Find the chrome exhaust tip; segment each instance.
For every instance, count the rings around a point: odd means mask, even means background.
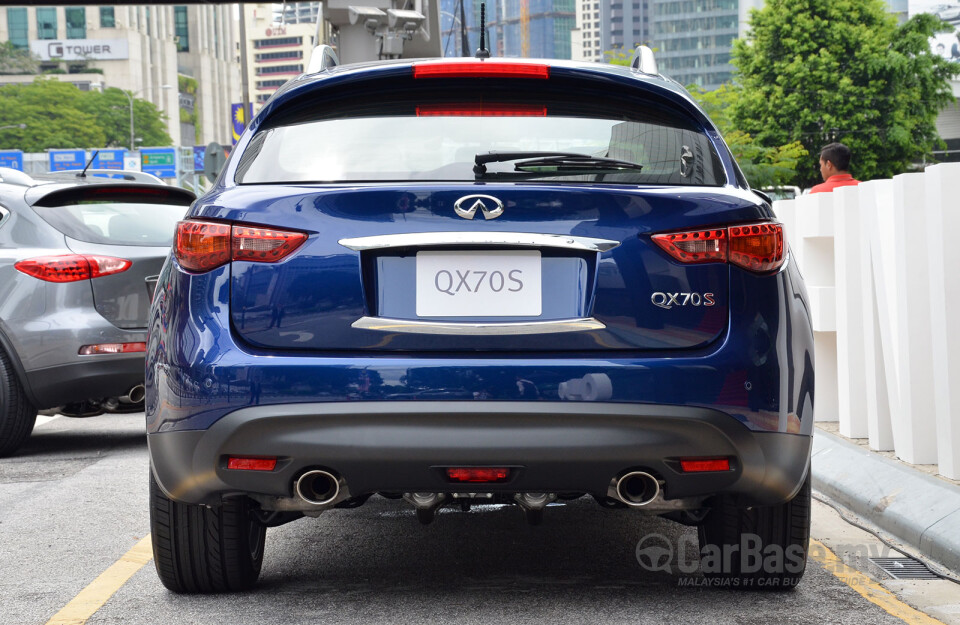
[[[629,506],[636,507],[642,507],[654,501],[660,493],[659,481],[648,473],[641,471],[632,471],[622,476],[616,483],[615,491],[618,499]]]
[[[302,500],[313,505],[326,505],[335,501],[340,494],[341,486],[339,478],[327,471],[317,469],[306,472],[296,480],[294,489],[297,496]]]
[[[120,402],[125,403],[137,404],[143,402],[145,398],[145,388],[143,384],[138,384],[129,389],[126,395],[119,397]]]

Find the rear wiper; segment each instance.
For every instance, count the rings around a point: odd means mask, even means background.
[[[575,153],[557,152],[492,152],[476,155],[473,171],[478,177],[487,173],[486,162],[501,162],[524,159],[515,164],[515,171],[527,173],[545,173],[549,174],[559,172],[570,174],[570,170],[583,171],[615,171],[628,170],[639,171],[644,167],[640,164],[622,160],[598,157]]]

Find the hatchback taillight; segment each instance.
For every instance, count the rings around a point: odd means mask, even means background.
[[[783,228],[782,224],[771,222],[759,222],[704,230],[683,231],[658,234],[651,236],[652,240],[672,257],[683,263],[728,262],[754,272],[763,273],[779,269],[785,260]]]
[[[129,260],[99,255],[80,255],[74,254],[36,257],[17,262],[14,266],[20,272],[48,282],[61,283],[73,282],[120,273],[130,268],[133,263]]]
[[[269,263],[278,262],[291,254],[307,239],[307,235],[300,232],[250,226],[188,220],[177,223],[174,247],[174,255],[181,266],[191,271],[208,271],[232,261],[247,261]]]

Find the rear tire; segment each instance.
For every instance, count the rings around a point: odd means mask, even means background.
[[[162,583],[170,590],[179,593],[214,593],[246,590],[254,585],[260,573],[263,557],[266,528],[253,517],[250,500],[244,497],[225,499],[221,505],[212,508],[173,501],[161,490],[151,472],[150,485],[150,510],[153,552],[156,569]]]
[[[13,368],[9,357],[0,348],[0,457],[4,457],[13,453],[23,444],[33,430],[37,414],[37,410],[30,402]]]
[[[809,473],[796,497],[786,503],[768,507],[738,508],[727,498],[723,498],[698,528],[701,550],[701,569],[705,577],[716,580],[718,586],[764,590],[790,590],[798,584],[804,573],[807,555],[811,520],[811,487]]]

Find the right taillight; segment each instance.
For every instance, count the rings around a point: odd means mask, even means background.
[[[177,223],[174,247],[174,254],[180,266],[191,271],[208,271],[232,261],[247,261],[267,263],[277,262],[290,255],[307,239],[307,235],[301,232],[283,230],[246,225],[235,225],[213,222],[188,220]]]
[[[755,272],[768,272],[777,269],[783,264],[784,256],[783,227],[778,223],[763,222],[738,226],[729,226],[729,262]]]
[[[782,266],[785,256],[782,224],[774,222],[758,222],[704,230],[684,231],[656,234],[651,237],[653,241],[673,258],[683,263],[728,262],[754,272],[764,273],[776,270]]]

